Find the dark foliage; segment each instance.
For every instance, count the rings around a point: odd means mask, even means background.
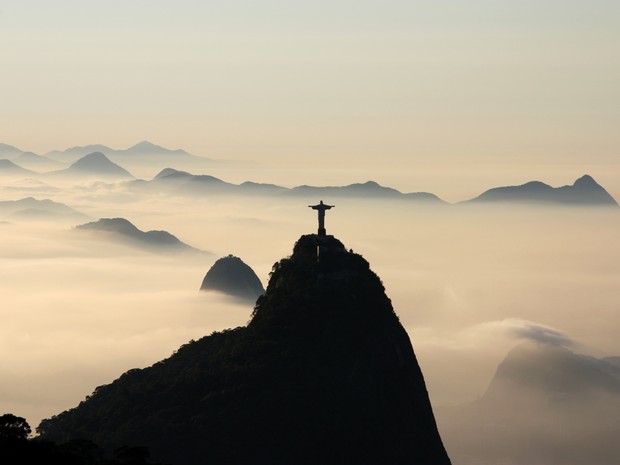
[[[0,416],[0,444],[10,442],[16,442],[26,440],[31,433],[31,427],[24,418],[13,415],[14,414],[7,413]]]
[[[387,464],[450,464],[438,433],[422,376],[406,332],[396,317],[381,282],[362,257],[346,250],[334,237],[301,236],[292,256],[275,264],[266,293],[259,298],[249,326],[220,332],[181,347],[173,356],[146,369],[129,371],[111,384],[97,388],[93,395],[77,407],[41,423],[38,429],[42,437],[59,441],[85,437],[110,448],[126,443],[147,445],[157,459],[181,465],[206,464]]]
[[[32,429],[24,418],[8,413],[0,416],[0,463],[9,465],[18,464],[74,465],[157,465],[149,462],[149,450],[144,447],[137,447],[123,446],[115,450],[107,457],[103,450],[93,442],[86,440],[72,440],[59,445],[47,440],[36,439],[28,439]]]

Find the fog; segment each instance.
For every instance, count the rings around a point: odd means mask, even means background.
[[[99,385],[111,382],[130,368],[148,366],[172,354],[180,345],[222,329],[246,324],[253,308],[220,295],[198,292],[201,280],[217,257],[236,254],[252,267],[266,286],[273,263],[290,253],[300,235],[316,231],[316,216],[307,206],[320,199],[217,196],[194,198],[134,194],[122,183],[88,183],[75,188],[34,193],[3,189],[4,198],[17,199],[31,195],[64,203],[91,218],[125,217],[142,230],[166,230],[191,246],[214,253],[198,257],[159,255],[79,233],[66,221],[18,221],[1,217],[0,284],[2,295],[0,338],[0,410],[26,417],[33,427],[42,419],[77,405]],[[615,209],[594,209],[527,207],[477,207],[462,205],[422,205],[399,201],[323,198],[337,207],[327,213],[326,229],[350,248],[364,256],[382,280],[396,312],[411,337],[434,407],[471,403],[484,394],[498,366],[511,349],[523,340],[544,341],[598,357],[620,355],[618,343],[620,262],[620,213]],[[451,435],[445,437],[448,453],[460,454]]]

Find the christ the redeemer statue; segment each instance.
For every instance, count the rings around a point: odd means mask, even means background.
[[[318,221],[319,225],[318,230],[318,236],[325,236],[326,234],[325,223],[324,225],[325,219],[325,211],[330,209],[334,207],[334,205],[328,205],[324,204],[322,199],[319,204],[310,206],[309,207],[315,210],[318,210]]]

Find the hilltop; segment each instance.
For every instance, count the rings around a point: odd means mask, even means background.
[[[200,289],[202,291],[218,291],[233,296],[250,301],[254,303],[258,297],[265,292],[262,283],[252,268],[250,267],[239,258],[232,255],[229,255],[216,261],[206,274],[202,282]]]
[[[78,406],[41,423],[38,430],[43,438],[60,441],[83,436],[111,449],[120,444],[140,444],[149,447],[155,459],[180,465],[231,464],[297,465],[394,464],[400,463],[446,465],[450,463],[437,430],[424,381],[408,336],[397,317],[378,277],[371,271],[368,262],[331,236],[304,235],[297,241],[291,256],[275,263],[265,295],[259,298],[248,326],[215,333],[181,347],[174,355],[148,368],[131,370],[115,381],[99,388]]]
[[[476,203],[496,203],[500,202],[517,203],[560,204],[566,205],[589,206],[618,206],[616,200],[600,185],[590,175],[584,175],[578,179],[571,185],[554,188],[542,182],[534,181],[517,186],[498,187],[485,191],[483,194],[467,202]]]
[[[101,234],[104,239],[122,243],[143,249],[153,252],[168,253],[204,253],[182,242],[176,237],[166,231],[158,230],[154,230],[145,232],[140,230],[128,220],[124,218],[102,218],[100,220],[76,226],[76,229],[80,231],[89,231],[97,234]]]
[[[68,168],[47,173],[48,176],[65,177],[106,179],[118,180],[127,179],[132,179],[135,177],[122,167],[114,163],[101,152],[93,152],[79,159],[69,166]]]

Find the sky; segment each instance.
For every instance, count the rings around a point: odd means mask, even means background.
[[[172,1],[150,0],[72,1],[0,0],[0,141],[39,153],[98,142],[120,149],[145,139],[172,148],[183,148],[195,154],[220,159],[240,159],[297,169],[357,170],[362,180],[366,171],[407,191],[440,189],[446,198],[471,194],[493,186],[487,172],[499,173],[499,180],[516,182],[536,179],[563,185],[588,172],[620,195],[619,167],[620,77],[620,3],[611,0],[577,1],[374,1]]]
[[[613,0],[434,0],[195,1],[191,0],[0,0],[0,142],[41,154],[68,147],[98,143],[124,149],[143,140],[214,159],[249,163],[214,164],[213,174],[233,183],[248,180],[286,185],[337,185],[374,180],[405,192],[430,191],[451,202],[469,199],[492,187],[538,180],[560,187],[588,173],[620,201],[620,2]],[[306,206],[313,200],[179,198],[131,194],[123,186],[95,183],[45,194],[95,218],[125,217],[144,230],[167,230],[194,247],[215,252],[210,261],[200,262],[150,256],[76,238],[67,224],[14,224],[17,218],[0,217],[0,314],[0,409],[25,416],[35,427],[39,420],[74,406],[100,384],[109,383],[127,369],[147,366],[170,355],[180,345],[219,329],[246,324],[252,309],[198,293],[198,286],[214,258],[232,253],[247,261],[266,284],[272,263],[290,254],[294,241],[316,225]],[[411,337],[435,406],[467,402],[482,396],[501,358],[519,341],[544,335],[574,341],[576,350],[596,356],[618,355],[619,220],[617,212],[534,209],[426,209],[405,204],[339,199],[328,217],[328,230],[367,259],[383,281],[394,308]],[[26,186],[0,185],[0,201],[31,195]]]

